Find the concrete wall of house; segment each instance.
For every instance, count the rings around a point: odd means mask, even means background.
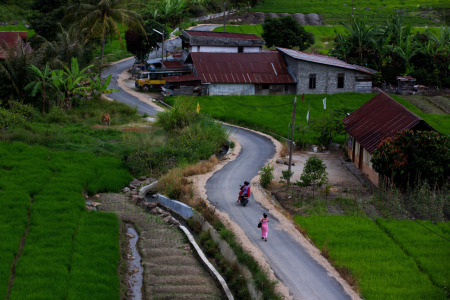
[[[298,82],[297,87],[296,94],[300,94],[304,93],[309,94],[331,94],[345,92],[352,92],[356,91],[355,87],[356,83],[356,77],[361,73],[353,70],[327,65],[299,60],[285,55],[286,60]],[[358,91],[369,92],[367,80],[358,82]],[[338,88],[338,74],[344,74],[344,88]],[[310,87],[310,75],[315,74],[316,78],[316,86],[312,90]],[[371,89],[371,80],[369,84]]]
[[[271,84],[267,85],[257,84],[255,86],[255,95],[276,95],[293,94],[296,92],[296,88],[295,84]]]
[[[371,182],[376,186],[378,187],[379,183],[379,174],[372,168],[372,164],[370,161],[372,157],[370,153],[364,149],[363,150],[363,154],[362,152],[363,157],[361,169],[361,172],[366,175]],[[347,148],[347,153],[348,155],[355,165],[359,168],[360,153],[359,148],[360,147],[358,142],[354,141],[354,139],[350,138],[349,140],[349,144]],[[353,148],[356,147],[355,150],[355,156],[353,160]]]
[[[205,46],[201,45],[203,46],[191,46],[190,48],[190,52],[199,52],[218,53],[238,53],[239,51],[237,46],[226,47],[224,46]],[[246,53],[252,53],[261,52],[261,48],[259,47],[243,47],[243,52]]]
[[[255,93],[255,88],[254,84],[232,84],[212,83],[214,84],[207,85],[208,92],[208,95],[254,95]]]

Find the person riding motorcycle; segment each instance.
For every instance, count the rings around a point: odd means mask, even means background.
[[[244,197],[247,198],[249,198],[251,193],[249,183],[248,181],[245,181],[243,186],[242,184],[240,187],[240,190],[238,200],[235,202],[237,202],[241,201]]]

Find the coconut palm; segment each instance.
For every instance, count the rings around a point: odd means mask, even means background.
[[[86,38],[89,39],[94,39],[100,37],[101,49],[100,59],[102,60],[104,55],[104,48],[107,34],[116,35],[122,47],[123,45],[118,24],[123,24],[131,28],[135,28],[145,36],[145,32],[142,26],[142,20],[139,14],[127,9],[132,4],[128,4],[126,0],[82,0],[78,3],[68,6],[68,13],[67,18],[73,20],[78,20],[76,23],[80,29],[87,29]]]

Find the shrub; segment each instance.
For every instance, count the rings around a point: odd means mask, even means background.
[[[18,124],[23,123],[25,122],[25,118],[21,115],[10,111],[3,108],[0,108],[0,129],[12,128]]]
[[[43,121],[46,123],[53,123],[64,124],[68,123],[68,119],[67,114],[64,110],[58,107],[54,106],[52,108],[51,106],[49,113],[45,116]]]
[[[35,120],[39,118],[39,113],[33,106],[29,105],[25,105],[17,101],[9,101],[10,111],[14,113],[22,116],[27,120],[31,121]]]
[[[301,181],[300,185],[306,186],[311,185],[315,186],[320,187],[328,182],[327,174],[326,170],[326,166],[320,158],[316,156],[311,156],[306,162],[304,167],[303,172],[300,177]]]
[[[260,184],[265,188],[267,188],[270,184],[274,177],[273,173],[274,169],[273,165],[272,163],[268,163],[268,164],[261,168],[259,172],[260,178]]]

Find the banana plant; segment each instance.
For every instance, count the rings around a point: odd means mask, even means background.
[[[91,87],[91,95],[98,99],[101,99],[102,94],[108,94],[114,92],[114,91],[119,92],[119,90],[117,89],[112,88],[108,88],[111,78],[111,73],[106,79],[102,80],[98,74],[95,79],[95,80],[90,79]]]

